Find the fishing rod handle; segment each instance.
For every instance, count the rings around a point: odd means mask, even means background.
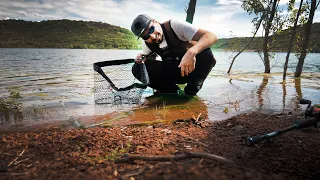
[[[300,120],[296,121],[295,126],[296,124],[297,129],[300,129],[308,127],[313,126],[317,127],[318,119],[317,121],[316,117],[309,117],[311,118],[307,118],[306,120]]]
[[[258,143],[262,141],[267,137],[265,136],[256,136],[252,137],[248,137],[245,142],[247,144],[245,145],[251,146]]]

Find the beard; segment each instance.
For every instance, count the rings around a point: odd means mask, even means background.
[[[159,33],[156,34],[156,39],[152,42],[156,44],[160,44],[163,40],[163,36]]]
[[[161,25],[158,23],[157,23],[153,26],[155,27],[155,31],[159,33],[156,33],[156,38],[153,42],[156,44],[160,44],[163,40],[163,31]]]

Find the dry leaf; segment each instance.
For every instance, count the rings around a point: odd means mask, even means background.
[[[114,176],[118,176],[118,171],[116,169],[114,172]]]

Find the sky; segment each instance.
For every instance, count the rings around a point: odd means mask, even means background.
[[[20,19],[28,21],[58,20],[63,19],[103,22],[129,29],[134,18],[140,14],[146,14],[160,22],[163,22],[170,19],[175,19],[185,21],[186,15],[186,9],[190,0],[0,0],[0,20],[11,19]],[[232,36],[243,37],[247,37],[252,35],[252,20],[254,16],[249,14],[241,8],[241,0],[197,0],[196,8],[193,23],[197,27],[208,30],[216,34],[220,38],[227,38]],[[280,0],[280,4],[279,8],[286,9],[286,4],[290,0]],[[315,14],[314,22],[320,22],[320,7]]]

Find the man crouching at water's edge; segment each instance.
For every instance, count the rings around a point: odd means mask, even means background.
[[[132,32],[139,38],[143,38],[142,47],[142,52],[137,55],[133,69],[134,75],[138,80],[140,72],[138,70],[139,63],[145,63],[150,82],[149,86],[157,90],[158,93],[176,93],[180,88],[176,85],[188,83],[184,90],[184,94],[194,96],[201,89],[204,82],[210,72],[216,63],[215,59],[210,48],[213,44],[217,42],[217,38],[215,34],[206,30],[197,28],[187,22],[182,22],[175,20],[169,20],[163,23],[158,22],[147,15],[141,14],[136,17],[133,22],[131,28]],[[155,60],[155,53],[161,57],[162,61]]]

